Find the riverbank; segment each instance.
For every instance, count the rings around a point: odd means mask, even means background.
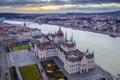
[[[88,48],[91,52],[92,51],[94,50],[96,59],[96,63],[98,63],[100,65],[106,70],[115,75],[120,73],[119,71],[120,65],[119,61],[120,51],[119,46],[120,48],[120,37],[114,38],[111,37],[106,35],[96,33],[89,31],[85,31],[84,29],[84,31],[76,29],[71,29],[68,27],[63,27],[61,28],[64,33],[66,32],[67,34],[68,39],[70,39],[72,33],[74,38],[75,39],[77,44],[76,44],[79,49],[83,51],[84,51]],[[42,29],[40,30],[46,34],[50,33],[48,32],[53,32],[53,33],[59,29],[59,26],[54,25],[42,24],[40,25],[33,22],[32,24],[32,22],[30,23],[26,22],[27,26],[31,28],[35,28]],[[6,21],[6,23],[17,24],[21,25],[24,23],[20,21]],[[110,63],[115,63],[113,64]]]
[[[94,30],[87,29],[86,31],[90,31],[91,32],[103,34],[111,36],[110,35],[114,33],[112,32],[106,32]],[[116,37],[120,37],[120,33],[118,34],[117,32],[115,35]],[[81,29],[80,28],[80,30],[81,30]]]
[[[75,30],[88,31],[92,32],[97,33],[108,35],[111,37],[110,35],[114,33],[115,32],[108,32],[95,30],[84,28],[71,27],[67,27],[63,25],[58,25],[56,26],[61,26],[66,28],[70,28]],[[120,33],[115,33],[116,38],[117,37],[120,37]],[[48,25],[57,25],[55,24],[49,24],[48,22]]]

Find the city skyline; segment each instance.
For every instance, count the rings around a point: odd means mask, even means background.
[[[0,13],[61,13],[74,12],[89,13],[96,13],[107,12],[120,11],[120,1],[118,0],[96,0],[98,1],[94,0],[19,0],[21,1],[17,0],[3,0],[5,1],[0,1]]]

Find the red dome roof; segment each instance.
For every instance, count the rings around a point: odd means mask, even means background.
[[[56,34],[57,37],[63,37],[64,35],[60,27],[58,31]]]

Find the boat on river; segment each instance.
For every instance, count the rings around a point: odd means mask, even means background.
[[[109,34],[110,37],[112,37],[116,38],[118,36],[114,33]]]

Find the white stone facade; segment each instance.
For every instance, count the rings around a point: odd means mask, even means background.
[[[35,29],[31,31],[31,35],[33,36],[37,36],[41,35],[41,30],[37,29]]]
[[[48,37],[51,41],[48,40],[47,43],[46,40],[43,41],[43,43],[46,42],[45,44],[45,45],[40,43],[40,47],[37,46],[38,43],[35,43],[35,47],[34,49],[36,53],[36,54],[39,58],[41,60],[45,60],[47,58],[55,56],[57,57],[63,62],[65,70],[70,74],[73,74],[78,72],[82,73],[90,71],[88,70],[91,69],[95,67],[94,57],[94,53],[89,53],[88,49],[86,52],[82,52],[77,49],[76,48],[76,44],[73,42],[69,41],[65,41],[64,37],[57,38],[57,40],[61,40],[61,42],[63,42],[62,44],[58,44],[60,43],[57,41],[58,45],[61,45],[59,47],[53,44],[55,43],[52,41],[52,37],[48,36]],[[50,41],[51,43],[51,44],[49,43]]]
[[[64,52],[61,51],[57,48],[53,48],[55,49],[46,49],[40,50],[42,49],[35,49],[38,51],[36,51],[38,56],[40,60],[44,60],[49,57],[57,56],[64,64],[64,67],[66,71],[70,74],[73,74],[79,72],[81,73],[88,72],[88,70],[94,68],[95,67],[94,58],[95,57],[88,59],[84,56],[82,60],[74,61],[76,62],[69,61],[65,58],[66,54],[65,56]]]

